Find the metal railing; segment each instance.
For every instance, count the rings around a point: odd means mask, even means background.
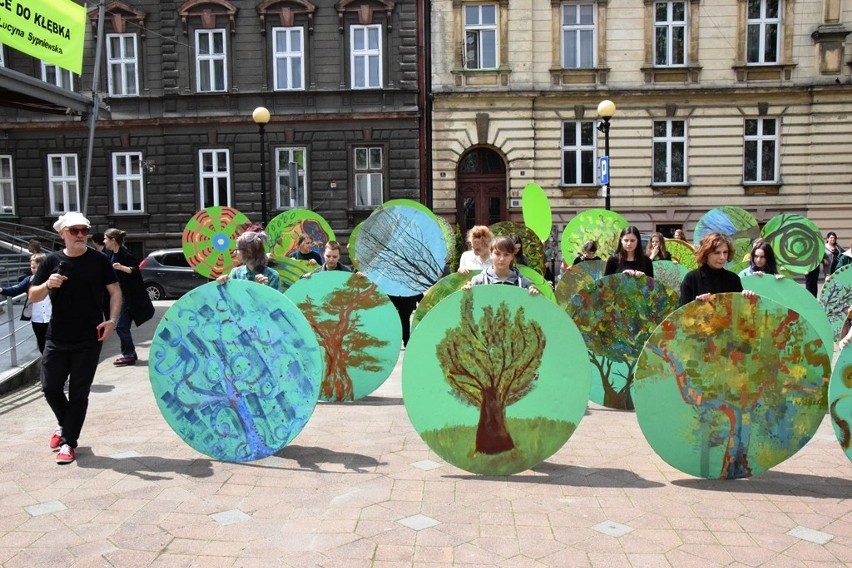
[[[20,320],[15,309],[15,301],[21,300],[20,308],[23,309],[23,302],[28,294],[23,293],[17,296],[9,298],[3,298],[0,302],[0,306],[3,310],[0,320],[5,320],[4,332],[0,337],[0,361],[4,360],[7,353],[11,355],[11,367],[18,367],[19,347],[25,342],[33,336],[32,328],[29,322]],[[6,365],[0,365],[1,370]]]

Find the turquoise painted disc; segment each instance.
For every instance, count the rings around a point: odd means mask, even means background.
[[[167,423],[192,448],[216,459],[235,462],[258,460],[278,452],[300,432],[310,417],[317,402],[323,370],[321,351],[310,325],[295,305],[278,291],[250,281],[230,280],[224,285],[212,282],[191,291],[176,302],[163,317],[155,331],[150,350],[149,376],[155,399]]]
[[[489,475],[509,475],[534,467],[561,448],[576,428],[586,409],[589,389],[589,363],[582,337],[569,317],[550,302],[516,287],[491,285],[458,292],[441,301],[425,316],[408,344],[403,365],[403,393],[405,406],[413,426],[429,447],[444,460],[466,471]]]
[[[835,433],[840,444],[847,457],[852,461],[852,432],[849,428],[852,424],[852,347],[847,347],[840,352],[831,376],[829,387],[829,411]]]
[[[389,376],[398,360],[402,338],[402,329],[397,312],[387,296],[378,291],[376,286],[364,277],[350,272],[336,271],[323,271],[299,280],[286,291],[286,296],[300,308],[316,335],[325,360],[325,370],[320,391],[320,399],[327,401],[349,401],[361,399],[376,390]]]

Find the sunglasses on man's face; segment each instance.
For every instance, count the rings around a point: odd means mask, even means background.
[[[67,230],[72,236],[87,235],[90,228],[85,227],[68,227]]]

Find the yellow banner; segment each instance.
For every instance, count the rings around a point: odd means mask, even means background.
[[[85,33],[86,11],[84,7],[69,0],[0,0],[0,42],[29,55],[71,71],[79,75],[82,70],[82,62]]]

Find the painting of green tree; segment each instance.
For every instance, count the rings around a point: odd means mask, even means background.
[[[698,266],[693,245],[685,241],[677,239],[666,239],[666,248],[672,256],[672,260],[684,267],[688,270],[692,270],[698,268]]]
[[[634,396],[639,424],[650,445],[666,462],[683,472],[703,478],[734,479],[758,475],[793,455],[810,440],[826,413],[830,361],[816,330],[796,312],[768,299],[729,293],[717,295],[713,302],[692,302],[673,313],[656,329],[645,345],[636,370]]]
[[[527,260],[527,266],[540,274],[544,273],[545,255],[544,246],[542,242],[533,230],[524,224],[506,221],[494,224],[489,227],[495,237],[499,236],[518,237],[522,238],[522,252]]]
[[[635,366],[645,341],[657,326],[671,312],[677,308],[679,293],[664,286],[653,279],[644,276],[638,277],[615,273],[589,285],[573,296],[566,308],[578,327],[585,341],[589,358],[593,368],[591,400],[608,408],[633,410],[631,391]]]
[[[654,279],[668,288],[679,293],[681,284],[685,276],[689,270],[681,264],[665,260],[662,260],[653,262],[654,272]]]
[[[555,290],[555,294],[557,302],[560,306],[564,307],[568,305],[575,294],[579,293],[582,289],[594,282],[594,279],[585,271],[575,266],[567,268],[562,274]]]
[[[852,348],[846,347],[840,353],[834,367],[829,386],[829,411],[836,436],[847,457],[852,461],[852,430],[850,426],[852,422]]]
[[[299,307],[316,335],[324,355],[325,371],[320,390],[320,399],[328,401],[351,401],[365,397],[378,388],[389,376],[397,361],[402,338],[402,330],[397,313],[387,296],[378,290],[377,286],[361,275],[339,271],[328,271],[314,274],[309,278],[300,280],[287,290],[286,296]]]
[[[589,368],[581,335],[569,317],[543,298],[530,296],[525,290],[507,286],[477,286],[472,289],[453,294],[438,304],[424,317],[408,345],[403,366],[403,398],[412,424],[431,449],[448,462],[466,471],[492,475],[508,475],[533,467],[557,451],[573,432],[584,413],[589,391]]]
[[[760,234],[760,228],[754,216],[743,208],[735,206],[723,206],[708,211],[697,222],[693,232],[693,243],[697,246],[701,239],[707,235],[716,232],[729,236],[732,240],[739,256],[750,250],[750,245]]]
[[[564,259],[572,259],[581,253],[583,245],[587,240],[594,240],[598,245],[597,254],[604,259],[608,258],[616,249],[620,232],[629,225],[628,221],[621,215],[613,211],[602,209],[588,209],[578,214],[566,225],[562,235],[561,250]]]

